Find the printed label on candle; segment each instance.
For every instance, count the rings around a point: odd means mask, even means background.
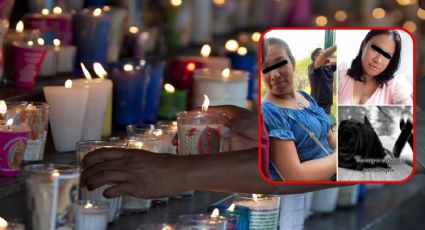
[[[180,135],[183,135],[183,140],[179,143],[179,147],[181,147],[181,154],[186,154],[190,155],[197,154],[204,154],[215,153],[220,152],[223,148],[223,141],[220,136],[219,131],[215,128],[205,125],[198,127],[194,125],[193,126],[189,125],[182,125],[179,128]]]
[[[18,173],[21,163],[23,154],[24,154],[27,138],[28,133],[22,132],[21,133],[5,132],[0,135],[1,140],[0,143],[1,148],[0,155],[0,175],[10,176],[14,176]]]
[[[78,195],[79,173],[66,175],[52,176],[41,175],[39,176],[34,176],[30,179],[27,180],[27,189],[30,201],[29,208],[32,214],[33,229],[74,229],[76,214],[76,203],[78,200]]]
[[[279,214],[279,208],[275,207],[277,208],[263,209],[257,209],[259,210],[252,209],[250,213],[250,220],[249,222],[250,230],[257,229],[268,230],[266,229],[274,230],[278,226]]]

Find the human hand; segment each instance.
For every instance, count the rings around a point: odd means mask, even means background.
[[[83,159],[83,164],[85,168],[81,175],[82,184],[90,190],[92,190],[106,184],[115,184],[104,191],[104,196],[109,198],[126,195],[137,197],[150,198],[156,198],[176,195],[186,190],[182,186],[186,184],[180,176],[183,171],[180,166],[181,162],[178,156],[167,154],[158,154],[138,149],[105,148],[101,148],[87,154]]]

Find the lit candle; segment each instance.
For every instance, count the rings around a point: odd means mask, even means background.
[[[213,27],[213,34],[216,35],[224,35],[231,34],[233,31],[235,23],[233,23],[233,16],[235,15],[236,11],[239,11],[239,2],[237,3],[233,0],[214,0],[213,15],[214,20]]]
[[[104,117],[107,107],[108,100],[110,93],[112,89],[112,84],[111,80],[107,79],[93,79],[83,63],[80,63],[85,77],[87,79],[76,79],[73,81],[74,87],[88,87],[89,92],[88,94],[87,103],[85,111],[84,122],[82,134],[82,140],[98,140],[101,138],[104,121]]]
[[[192,9],[192,28],[191,35],[192,43],[200,44],[212,41],[212,26],[213,22],[212,13],[213,6],[212,5],[212,1],[208,1],[188,0]]]
[[[280,203],[278,197],[266,197],[256,194],[251,195],[253,196],[245,195],[239,195],[235,202],[235,205],[240,206],[246,207],[250,209],[250,216],[249,225],[250,229],[254,229],[259,228],[264,229],[273,230],[277,229],[279,221],[279,217]]]
[[[108,87],[108,94],[107,105],[103,120],[104,120],[102,131],[102,137],[108,137],[111,135],[112,125],[112,106],[113,84],[111,80],[110,79],[106,79],[107,75],[106,71],[100,63],[96,62],[93,64],[93,68],[97,76],[101,79],[107,81]]]
[[[7,222],[7,221],[0,217],[0,230],[7,230],[8,223]]]
[[[0,230],[25,230],[25,225],[24,225],[20,223],[12,222],[8,222],[2,218],[0,216]]]
[[[211,99],[213,105],[233,105],[241,107],[246,107],[246,97],[248,89],[248,72],[244,71],[236,70],[225,69],[222,71],[214,71],[207,69],[200,69],[195,71],[195,75],[194,94],[193,107],[198,107],[202,105],[202,95],[207,94]]]
[[[201,112],[197,111],[190,112],[186,111],[177,113],[179,148],[179,154],[186,155],[206,154],[222,152],[224,149],[224,138],[220,136],[219,128],[223,127],[226,120],[226,114],[223,112],[207,112],[209,101],[208,97],[204,94],[204,102]]]
[[[23,154],[24,154],[30,130],[27,126],[21,125],[13,125],[13,117],[7,120],[6,125],[0,125],[0,176],[16,176],[19,172],[22,160]]]
[[[147,53],[151,52],[155,49],[158,36],[158,30],[154,28],[146,29],[140,29],[135,26],[130,26],[127,32],[124,36],[124,43],[122,51],[122,57],[127,58],[141,57],[145,57]]]
[[[52,45],[45,45],[45,42],[43,38],[39,38],[38,37],[37,42],[39,46],[46,49],[46,53],[40,67],[39,76],[54,76],[57,72],[57,66],[58,54],[55,49],[56,48]]]
[[[26,178],[26,191],[28,210],[31,216],[32,229],[58,229],[62,228],[67,229],[72,229],[75,224],[76,207],[79,193],[78,194],[79,185],[80,169],[72,165],[56,164],[34,164],[25,166]]]
[[[160,97],[160,104],[159,108],[158,117],[161,120],[175,120],[176,118],[176,113],[179,112],[184,111],[186,108],[186,91],[184,90],[178,90],[176,91],[174,87],[170,84],[166,83],[165,85],[164,83],[164,90],[161,92]]]
[[[232,225],[229,226],[231,228],[228,228],[228,222],[226,218],[224,216],[220,216],[219,209],[214,209],[212,213],[213,214],[190,214],[178,216],[181,223],[188,226],[188,227],[192,227],[194,229],[210,229],[219,230],[234,229]]]
[[[43,87],[44,94],[47,102],[50,106],[50,123],[56,150],[60,152],[69,151],[74,151],[76,142],[81,140],[83,129],[85,112],[88,99],[89,89],[88,87],[72,87],[72,80],[66,80],[65,87],[61,86],[49,86]]]
[[[313,198],[311,206],[312,211],[316,212],[325,213],[330,213],[336,210],[336,206],[338,197],[339,188],[329,188],[331,189],[326,189],[318,191],[313,192]]]
[[[110,206],[109,202],[103,201],[97,201],[80,200],[78,203],[78,207],[76,219],[76,229],[96,229],[103,230],[107,228],[109,210]]]
[[[149,76],[145,67],[146,62],[142,61],[136,65],[136,63],[131,63],[117,64],[113,66],[110,75],[110,77],[114,84],[113,93],[113,111],[114,123],[119,127],[124,127],[130,124],[144,124],[144,110],[146,99],[147,88],[149,80]]]
[[[84,9],[76,14],[74,18],[75,45],[78,47],[77,52],[77,63],[83,62],[87,66],[92,66],[94,62],[98,62],[104,65],[107,63],[108,41],[109,32],[111,23],[111,19],[110,14],[106,13],[99,8],[94,9]]]
[[[41,64],[44,58],[47,51],[44,47],[37,46],[31,41],[26,43],[20,42],[14,42],[12,50],[13,55],[12,71],[14,78],[14,82],[15,86],[25,88],[30,88],[34,86],[37,77],[40,70]]]
[[[77,50],[75,46],[71,45],[62,45],[60,39],[54,39],[53,42],[54,48],[57,53],[57,72],[60,73],[70,73],[73,71],[75,63],[75,59]]]
[[[201,49],[200,52],[200,56],[187,56],[189,57],[184,56],[179,58],[181,60],[196,61],[202,63],[204,68],[208,68],[212,70],[215,70],[220,71],[227,68],[230,68],[230,59],[226,57],[216,57],[210,56],[212,49],[210,45],[206,44],[204,44]]]
[[[40,13],[31,14],[24,16],[24,23],[28,29],[38,29],[41,34],[41,39],[42,37],[47,44],[52,44],[54,38],[59,38],[64,45],[71,45],[73,42],[73,36],[72,32],[73,25],[72,18],[71,14],[67,13],[63,13],[61,8],[56,7],[52,10],[44,9]]]

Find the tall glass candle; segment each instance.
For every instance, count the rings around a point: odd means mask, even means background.
[[[19,172],[22,160],[23,154],[24,154],[30,130],[27,126],[21,125],[13,125],[12,119],[9,119],[9,124],[4,124],[0,125],[0,176],[16,176]]]
[[[162,87],[163,81],[164,68],[165,62],[159,59],[155,60],[147,60],[147,63],[150,67],[149,75],[150,80],[148,85],[146,99],[146,103],[144,109],[144,118],[145,122],[156,122],[160,99],[161,85]]]
[[[47,50],[43,47],[35,46],[33,42],[29,41],[28,43],[18,42],[13,42],[12,54],[13,61],[12,66],[12,71],[14,78],[14,82],[15,86],[22,88],[30,88],[34,86],[37,77],[43,60]]]
[[[42,38],[38,38],[37,41],[38,45],[43,48],[46,49],[46,52],[43,60],[41,64],[40,70],[38,74],[41,77],[54,76],[57,72],[57,65],[58,53],[54,47],[53,45],[45,45],[44,39]]]
[[[88,229],[104,230],[107,228],[108,220],[108,215],[110,207],[109,202],[105,201],[100,201],[80,200],[78,202],[78,206],[76,220],[76,229],[81,229],[81,230],[85,229],[90,230]]]
[[[72,165],[50,164],[33,164],[25,167],[26,179],[26,188],[28,209],[31,219],[32,229],[37,230],[52,230],[60,228],[71,228],[75,225],[76,209],[76,203],[78,200],[78,194],[80,169]]]
[[[144,109],[146,105],[146,97],[149,80],[149,67],[144,61],[138,65],[135,65],[130,62],[128,63],[124,63],[113,65],[111,70],[110,77],[114,84],[113,93],[113,114],[114,124],[118,127],[124,128],[126,125],[133,124],[144,124]]]
[[[39,161],[43,160],[45,144],[47,137],[48,120],[49,112],[49,106],[47,103],[39,102],[27,102],[23,101],[21,102],[7,102],[7,107],[14,111],[19,120],[19,124],[25,125],[30,128],[30,133],[28,139],[27,145],[23,157],[23,161],[29,162],[34,161]]]
[[[335,211],[337,202],[339,188],[329,188],[331,189],[326,189],[318,191],[313,192],[313,198],[311,207],[312,211],[316,212],[325,213],[330,213]]]
[[[72,45],[61,45],[61,41],[58,39],[54,39],[53,44],[54,44],[54,48],[57,53],[57,72],[60,73],[70,73],[73,71],[75,63],[76,52],[77,52],[76,46]]]
[[[273,230],[277,229],[279,221],[279,213],[280,203],[278,197],[268,196],[255,196],[256,194],[251,195],[247,194],[240,194],[236,199],[234,203],[238,206],[243,206],[249,208],[250,210],[249,229],[257,229],[259,228],[267,230]]]
[[[72,29],[73,27],[73,23],[71,14],[62,12],[62,9],[58,8],[55,8],[55,11],[46,9],[38,11],[38,13],[26,15],[24,18],[24,23],[27,29],[31,29],[32,30],[37,29],[41,32],[41,37],[45,40],[46,44],[53,44],[53,39],[57,38],[61,40],[64,45],[69,45],[73,43],[73,33]]]
[[[85,113],[89,92],[88,87],[72,87],[72,81],[68,80],[65,84],[65,87],[61,86],[49,86],[43,87],[44,94],[47,102],[50,106],[50,123],[55,147],[58,152],[72,151],[75,150],[75,144],[81,140],[83,130]]]
[[[101,10],[103,9],[97,8],[95,9],[84,9],[76,14],[74,16],[74,41],[77,48],[77,63],[81,62],[88,66],[92,66],[94,62],[98,62],[104,65],[107,63],[108,39],[111,21],[110,15]]]
[[[212,153],[216,153],[224,151],[225,144],[224,142],[224,138],[220,136],[219,128],[223,127],[227,118],[225,113],[221,112],[191,112],[185,111],[177,113],[178,131],[178,138],[179,154],[186,155],[207,154]]]
[[[107,189],[113,185],[109,184],[108,185],[104,185],[92,191],[90,191],[85,187],[81,189],[82,200],[93,200],[106,201],[110,203],[110,207],[108,217],[108,222],[110,223],[115,221],[119,217],[122,200],[122,198],[118,197],[109,199],[103,196],[103,192]],[[76,146],[77,160],[77,165],[83,167],[82,162],[83,157],[88,153],[100,148],[127,148],[127,143],[120,141],[79,141]]]
[[[121,48],[122,44],[123,37],[122,33],[124,25],[124,21],[127,15],[127,13],[124,9],[106,6],[102,8],[105,12],[105,13],[109,14],[111,19],[108,37],[107,61],[109,63],[117,62],[118,61]]]
[[[227,57],[229,57],[231,61],[231,66],[235,69],[247,71],[249,73],[248,90],[247,99],[252,101],[254,92],[255,86],[255,79],[257,78],[256,69],[256,61],[257,57],[255,53],[249,51],[244,47],[240,47],[235,51],[237,52],[228,52]]]
[[[226,69],[222,71],[212,71],[208,69],[199,69],[195,71],[194,92],[193,107],[196,108],[201,106],[203,102],[203,95],[206,94],[210,99],[212,105],[233,105],[241,107],[246,107],[246,97],[248,89],[248,72],[244,71]]]
[[[170,3],[165,6],[165,16],[166,20],[165,31],[166,36],[165,36],[168,47],[172,49],[177,49],[182,48],[188,46],[191,40],[191,35],[193,27],[191,26],[192,20],[192,11],[193,11],[187,1],[169,1]]]
[[[220,230],[235,229],[231,227],[233,226],[229,226],[231,228],[228,228],[228,220],[227,218],[218,214],[214,213],[215,212],[219,209],[213,210],[213,214],[188,214],[179,216],[179,222],[184,225],[186,225],[191,228],[188,229],[197,229],[202,230],[200,229]]]
[[[212,1],[208,1],[188,0],[190,5],[192,9],[192,16],[193,14],[192,22],[192,26],[191,39],[192,43],[199,44],[212,41],[212,23],[213,25],[212,10],[213,10]]]
[[[125,58],[144,57],[155,49],[157,45],[159,33],[159,29],[156,27],[141,29],[132,25],[128,30],[128,32],[124,35],[124,39],[122,48],[121,52],[121,56]]]

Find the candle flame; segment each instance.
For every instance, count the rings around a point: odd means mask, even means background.
[[[208,108],[208,107],[210,103],[208,96],[204,94],[204,101],[201,107],[201,111],[203,112],[207,112]]]
[[[54,38],[53,43],[55,47],[59,47],[61,43],[59,39],[55,39]]]
[[[49,14],[49,10],[47,9],[42,9],[41,14],[44,15],[48,15]]]
[[[102,79],[106,78],[107,74],[106,70],[103,67],[100,63],[96,62],[93,64],[93,68],[97,76]]]
[[[6,123],[7,126],[9,126],[13,125],[14,121],[14,119],[13,118],[9,118]]]
[[[201,56],[205,58],[209,57],[209,56],[211,52],[211,46],[207,44],[203,45],[200,52]]]
[[[85,206],[85,208],[92,208],[93,206],[89,201]]]
[[[243,47],[239,47],[241,48],[238,48],[237,53],[242,56],[245,56],[247,53],[248,52],[247,48]]]
[[[2,227],[3,228],[8,226],[8,225],[7,221],[0,217],[0,227]]]
[[[235,204],[231,204],[231,206],[226,210],[233,212],[235,209]]]
[[[111,7],[109,6],[104,6],[103,9],[105,11],[110,11],[111,9]]]
[[[237,50],[239,47],[239,45],[237,41],[233,39],[228,40],[225,44],[225,47],[227,51],[233,52],[237,51]]]
[[[65,84],[65,88],[72,88],[72,80],[68,79],[69,80],[66,80]]]
[[[0,114],[5,114],[7,111],[7,106],[4,100],[0,100]]]
[[[44,46],[45,42],[43,38],[39,38],[38,37],[37,42],[40,46]]]
[[[172,6],[177,6],[175,7],[182,5],[182,0],[171,0],[170,2]]]
[[[227,78],[225,79],[229,78],[230,74],[230,69],[229,68],[225,68],[222,72],[222,74],[223,78]]]
[[[28,46],[33,46],[34,42],[33,44],[33,41],[29,41],[27,42]]]
[[[133,71],[134,69],[133,65],[129,64],[125,64],[123,67],[124,71],[129,72]]]
[[[62,14],[62,9],[58,6],[57,6],[53,8],[53,14],[57,15]]]
[[[170,93],[174,93],[175,91],[175,87],[172,85],[168,83],[166,83],[165,85],[164,83],[164,88],[166,92]]]
[[[82,62],[80,62],[80,65],[82,69],[83,73],[87,80],[90,80],[88,81],[92,80],[91,74],[90,73]]]
[[[252,41],[256,42],[260,42],[259,41],[261,37],[261,33],[259,32],[254,32],[251,37]]]
[[[187,64],[186,69],[186,70],[190,72],[194,71],[196,67],[195,63],[191,62]]]
[[[53,178],[54,177],[56,177],[60,176],[60,173],[56,171],[52,173]]]
[[[226,2],[226,0],[215,0],[213,1],[215,5],[220,6],[224,5]]]
[[[252,194],[253,200],[256,201],[258,200],[258,195],[256,194]]]
[[[16,32],[21,33],[23,32],[24,28],[24,24],[22,20],[20,20],[16,25]]]
[[[136,142],[134,145],[135,148],[138,149],[142,149],[143,147],[143,142]]]
[[[169,225],[164,225],[166,226],[163,226],[161,230],[173,230],[174,228],[173,227]]]
[[[215,208],[212,213],[211,216],[211,218],[218,218],[219,216],[219,209],[217,208]]]
[[[100,8],[96,8],[93,12],[93,16],[96,17],[100,16],[102,14],[102,10]]]
[[[129,32],[133,34],[135,34],[139,32],[139,28],[135,26],[131,26],[130,28],[129,26]]]

